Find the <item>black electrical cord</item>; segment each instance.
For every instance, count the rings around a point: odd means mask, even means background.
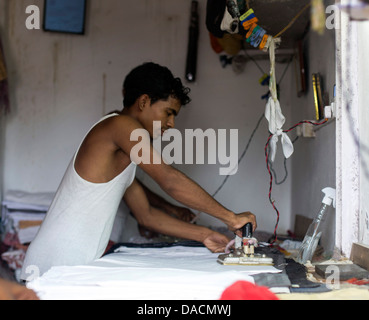
[[[250,137],[244,151],[239,159],[238,164],[240,164],[247,152],[256,133],[260,125],[264,118],[264,112],[258,121],[256,126]],[[230,177],[228,174],[220,186],[212,196],[213,197],[215,197],[224,186]]]
[[[265,153],[267,169],[270,177],[270,181],[268,197],[270,202],[272,206],[276,212],[277,216],[277,219],[274,231],[274,239],[272,243],[275,243],[278,239],[277,232],[279,224],[280,218],[280,213],[278,209],[275,204],[275,200],[272,199],[273,181],[273,176],[272,171],[270,165],[269,152],[269,148],[270,142],[274,134],[270,134],[265,147]],[[305,123],[311,124],[311,125],[315,126],[319,126],[327,123],[329,119],[325,119],[323,122],[317,123],[310,121],[301,121],[289,129],[282,132],[287,133],[291,131],[301,125]]]
[[[256,127],[252,133],[250,138],[243,153],[240,158],[238,164],[240,164],[243,159],[244,158],[255,135],[259,127],[265,116],[264,112],[258,121]],[[230,177],[231,176],[227,176],[219,187],[212,196],[213,198],[217,195],[227,182]],[[292,57],[285,69],[278,83],[279,86],[281,82],[282,82],[293,60],[293,58]],[[248,56],[255,64],[264,76],[265,73],[261,67],[253,57],[252,57],[246,52]]]

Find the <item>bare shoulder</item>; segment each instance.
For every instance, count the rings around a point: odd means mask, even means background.
[[[105,137],[114,143],[118,148],[122,149],[125,153],[129,154],[130,150],[137,142],[131,141],[131,136],[134,131],[138,129],[143,129],[143,127],[139,121],[132,117],[125,115],[120,115],[112,117],[105,120],[101,125],[101,130],[104,134],[109,135]]]
[[[142,125],[137,120],[132,117],[125,115],[117,115],[106,119],[103,123],[108,127],[115,130],[121,130],[126,131],[138,129],[138,128],[142,128]]]
[[[93,130],[95,134],[102,135],[109,139],[116,141],[118,139],[120,142],[125,139],[129,139],[130,135],[134,130],[143,128],[141,124],[135,119],[129,116],[125,115],[117,115],[106,119],[98,124]]]
[[[78,152],[75,163],[75,168],[79,175],[86,180],[95,183],[104,183],[110,181],[123,171],[131,162],[130,155],[131,144],[130,139],[131,131],[136,128],[140,128],[140,124],[135,119],[121,115],[117,115],[105,119],[97,124],[88,134],[82,144]]]
[[[107,118],[101,121],[95,126],[92,129],[88,134],[82,144],[79,155],[84,154],[88,151],[99,152],[103,150],[108,151],[115,152],[119,149],[125,151],[129,151],[125,148],[129,147],[131,133],[136,129],[142,128],[141,124],[138,121],[131,117],[123,115],[115,115]]]

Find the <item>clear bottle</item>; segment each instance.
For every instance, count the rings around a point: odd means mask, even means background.
[[[335,198],[336,190],[332,188],[327,188],[322,191],[325,195],[321,207],[316,217],[310,226],[306,234],[302,244],[299,250],[297,261],[302,264],[306,264],[309,261],[311,261],[316,250],[318,244],[323,232],[323,227],[322,222],[328,210],[332,205],[332,203],[335,208]]]

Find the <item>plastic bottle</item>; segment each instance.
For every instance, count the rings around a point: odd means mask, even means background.
[[[309,261],[311,261],[316,250],[318,244],[323,232],[323,228],[322,221],[328,210],[331,206],[335,207],[336,203],[336,190],[332,188],[327,188],[321,191],[326,194],[325,196],[318,214],[310,226],[306,234],[301,247],[300,246],[299,254],[297,260],[300,264],[305,264]]]

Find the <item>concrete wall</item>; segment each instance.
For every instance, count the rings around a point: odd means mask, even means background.
[[[292,160],[292,183],[293,187],[291,192],[292,214],[293,216],[297,214],[314,219],[320,208],[321,202],[324,196],[322,189],[329,187],[335,188],[336,184],[335,176],[336,140],[335,121],[331,121],[330,124],[320,128],[316,133],[316,138],[300,138],[295,144],[295,154]],[[291,100],[291,109],[293,121],[296,123],[302,120],[315,120],[315,112],[314,97],[312,85],[312,73],[319,73],[322,77],[324,90],[329,96],[329,100],[333,99],[334,86],[336,82],[335,63],[335,30],[326,30],[323,36],[315,32],[310,31],[304,42],[306,56],[307,76],[308,86],[306,94],[300,98],[297,97],[296,90],[292,93]],[[322,239],[329,250],[333,249],[335,232],[335,210],[329,210],[327,222],[326,220],[327,233],[323,235]],[[296,88],[296,82],[293,77],[291,86]]]
[[[336,242],[338,246],[346,256],[350,256],[353,243],[360,242],[367,244],[369,231],[367,211],[368,207],[368,157],[368,143],[367,127],[368,123],[367,104],[368,92],[366,88],[368,69],[366,61],[367,54],[368,22],[351,21],[348,13],[342,13],[340,21],[340,27],[337,31],[337,124],[337,183],[338,187],[337,200],[337,221]],[[344,3],[349,3],[345,0]]]
[[[122,108],[121,88],[124,76],[135,66],[146,61],[154,61],[167,66],[178,76],[184,78],[189,21],[190,1],[180,0],[143,0],[131,1],[111,0],[107,1],[99,0],[89,1],[87,13],[87,31],[85,36],[46,33],[41,30],[27,30],[25,26],[25,8],[33,3],[43,9],[43,0],[20,0],[14,1],[0,0],[5,17],[1,23],[5,40],[6,57],[9,67],[12,104],[12,113],[6,120],[4,179],[4,191],[18,189],[30,192],[55,191],[72,156],[90,126],[109,111]],[[206,1],[200,1],[201,29],[198,65],[198,79],[195,84],[191,84],[193,103],[182,111],[177,121],[178,129],[239,129],[239,149],[241,154],[266,106],[261,97],[268,89],[259,85],[258,80],[262,74],[252,62],[248,63],[244,73],[237,76],[230,68],[222,69],[217,56],[211,49],[205,22]],[[231,177],[216,199],[235,212],[252,211],[258,215],[259,229],[273,232],[277,216],[268,201],[269,180],[264,157],[264,147],[268,137],[266,122],[264,120],[235,176]],[[209,193],[213,193],[225,178],[218,174],[219,165],[179,165],[178,167],[205,188]],[[280,230],[281,234],[291,228],[291,179],[274,190],[273,196],[277,201],[281,213]],[[295,105],[290,102],[293,71],[291,67],[281,85],[282,93],[281,101],[285,115],[289,118],[291,108],[296,109]],[[279,177],[284,175],[283,163],[280,158],[275,167]],[[199,223],[217,225],[216,221],[203,215]],[[269,73],[269,61],[261,61],[260,66]],[[287,65],[277,65],[278,79]],[[153,181],[144,180],[161,194]],[[293,123],[289,120],[287,126]]]
[[[369,164],[369,121],[368,104],[369,94],[367,88],[369,81],[369,66],[367,62],[367,58],[369,55],[369,44],[367,40],[369,35],[369,22],[360,22],[358,25],[358,43],[359,63],[358,61],[359,68],[363,71],[358,74],[359,94],[360,122],[360,131],[359,129],[361,145],[361,159],[362,161],[360,173],[360,210],[359,233],[359,242],[369,245]]]

